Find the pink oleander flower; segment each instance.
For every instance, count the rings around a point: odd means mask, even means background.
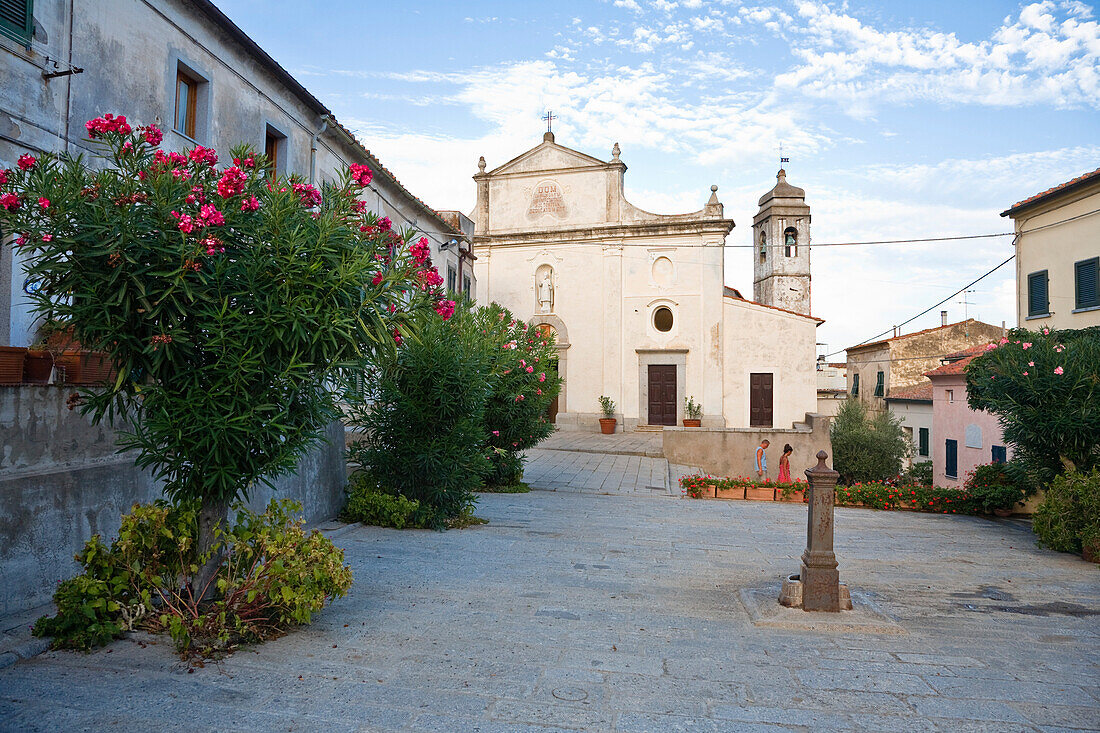
[[[545,382],[546,377],[545,373],[539,373],[538,378],[539,382]]]
[[[383,231],[389,231],[392,227],[392,222],[388,217],[384,217],[377,222],[378,228]]]
[[[163,132],[155,125],[148,125],[140,129],[144,130],[144,138],[149,145],[159,145],[163,138]]]
[[[33,156],[29,154],[24,154],[19,157],[17,161],[18,167],[23,170],[29,170],[35,166],[37,159]]]
[[[1054,374],[1059,375],[1063,375],[1064,371],[1062,366],[1057,366],[1054,371]]]
[[[17,194],[10,193],[0,195],[0,206],[7,210],[14,210],[19,208],[22,202]]]
[[[42,242],[48,242],[52,241],[53,237],[53,235],[49,234],[46,234],[42,235]]]
[[[1047,327],[1043,327],[1041,331],[1044,335],[1049,335],[1050,331],[1051,330]]]
[[[8,181],[8,173],[7,169],[0,168],[0,185],[5,185]]]
[[[214,149],[197,146],[190,152],[189,156],[190,160],[198,164],[206,164],[212,166],[216,164],[218,159],[217,153]]]
[[[421,237],[418,241],[410,246],[409,251],[413,258],[418,264],[423,265],[430,257],[429,240],[425,237]]]
[[[533,366],[527,366],[526,368],[526,372],[528,373],[532,373],[533,371]]]
[[[352,181],[361,187],[365,187],[370,184],[373,174],[371,170],[368,166],[359,164],[352,164],[349,168],[352,177]]]
[[[1021,347],[1025,350],[1029,349],[1032,345],[1032,343],[1030,342],[1024,342]]]
[[[436,303],[435,308],[436,312],[442,317],[444,321],[448,320],[453,316],[456,305],[455,301],[451,300],[441,300]]]
[[[1025,370],[1023,373],[1024,376],[1028,376],[1029,374],[1029,372]]]
[[[377,272],[371,280],[371,284],[377,286],[384,280],[382,272]]]
[[[1003,345],[1009,343],[1009,339],[1007,337],[1003,337],[999,340],[999,344]]]
[[[186,233],[191,233],[197,228],[201,229],[203,225],[201,221],[194,221],[191,216],[186,214],[181,214],[174,210],[170,212],[172,216],[178,220],[178,229]]]
[[[260,205],[258,200],[255,196],[251,196],[241,202],[241,212],[257,211]]]
[[[1031,361],[1027,363],[1029,367],[1034,367],[1034,365],[1035,365],[1033,361]]]
[[[223,198],[229,198],[242,192],[248,176],[236,166],[232,166],[223,171],[222,175],[217,184],[217,192]]]
[[[312,185],[300,183],[292,184],[293,190],[300,198],[303,205],[309,207],[317,206],[321,204],[322,197],[320,192]]]
[[[249,168],[255,168],[255,159],[251,155],[243,159],[238,158],[234,158],[233,162],[235,166]]]
[[[223,215],[212,203],[201,206],[199,214],[205,226],[219,226],[224,225],[225,221]]]
[[[1064,350],[1065,346],[1060,344],[1056,346],[1055,345],[1055,349],[1056,353],[1060,353]]]
[[[491,433],[495,436],[499,437],[500,433],[500,431],[499,430],[495,430]]]
[[[401,345],[403,340],[400,334],[399,329],[395,328],[393,332],[394,341],[397,345]]]
[[[990,343],[985,346],[986,351],[990,351],[996,349],[998,345],[991,343]]]

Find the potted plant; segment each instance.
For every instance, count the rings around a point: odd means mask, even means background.
[[[28,348],[24,365],[24,372],[23,381],[29,384],[45,384],[49,382],[53,367],[53,356],[47,348],[45,343],[41,338]]]
[[[81,359],[79,344],[75,339],[73,325],[66,321],[49,318],[38,328],[38,337],[44,348],[49,354],[53,370],[47,382],[56,384],[67,383],[74,384],[80,381]]]
[[[600,418],[599,421],[602,434],[613,434],[616,429],[616,420],[614,417],[616,406],[612,399],[606,396],[599,396],[601,411],[604,417]]]
[[[1000,463],[978,465],[968,475],[963,487],[972,497],[980,511],[1003,517],[1010,516],[1015,505],[1024,498],[1024,491],[1006,471],[1006,464]]]
[[[777,493],[776,500],[784,502],[803,503],[806,501],[805,493],[806,483],[803,479],[797,479],[790,483],[783,483],[777,484],[778,489]]]
[[[0,384],[19,384],[22,380],[27,349],[23,347],[0,346]]]
[[[684,427],[701,427],[701,422],[702,408],[700,404],[694,402],[693,396],[689,396],[685,401],[685,412],[686,416],[683,420]]]

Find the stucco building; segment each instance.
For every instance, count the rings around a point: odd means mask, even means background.
[[[933,384],[926,378],[924,382],[914,387],[893,390],[885,399],[888,409],[892,415],[900,421],[903,429],[913,448],[912,452],[907,461],[909,465],[932,460],[931,455],[934,422],[933,411]]]
[[[968,406],[965,370],[972,360],[986,351],[985,345],[977,345],[945,357],[944,364],[926,373],[932,385],[933,417],[933,481],[936,486],[960,486],[965,482],[967,474],[979,465],[995,462],[1005,462],[1012,457],[1012,448],[1005,443],[996,416],[991,413],[973,410]]]
[[[1100,325],[1100,212],[1100,168],[1016,203],[1000,215],[1012,218],[1016,233],[1017,325],[1024,328],[1077,329]]]
[[[162,148],[176,151],[199,144],[216,149],[224,160],[232,146],[243,141],[274,158],[279,173],[295,173],[314,184],[330,179],[350,163],[369,164],[376,176],[362,196],[372,211],[391,218],[396,228],[412,227],[430,238],[432,260],[442,275],[465,270],[471,295],[476,287],[466,257],[469,239],[413,194],[343,127],[326,107],[208,0],[99,0],[93,3],[73,3],[60,0],[5,0],[0,37],[0,167],[12,167],[20,155],[53,152],[89,153],[83,122],[108,112],[126,115],[133,125],[158,123],[165,133]],[[24,293],[25,278],[21,254],[6,246],[0,247],[0,345],[26,346],[35,339],[34,317]],[[462,289],[461,278],[453,289]]]
[[[828,417],[835,416],[847,397],[847,380],[846,375],[847,363],[827,363],[824,356],[819,356],[816,364],[817,372],[817,414]]]
[[[908,390],[925,382],[924,373],[937,367],[944,357],[974,345],[987,343],[1002,336],[1003,328],[971,319],[951,324],[946,324],[946,310],[941,314],[943,325],[866,344],[851,347],[846,350],[848,390],[850,397],[859,398],[873,413],[887,410],[886,398],[898,390]]]
[[[479,163],[474,221],[478,301],[497,301],[528,322],[557,334],[559,372],[564,379],[555,419],[561,429],[596,429],[601,394],[615,400],[621,427],[629,431],[645,425],[676,425],[684,416],[684,398],[692,397],[703,406],[703,427],[789,426],[816,410],[815,332],[820,320],[809,315],[809,211],[802,191],[787,184],[782,170],[776,187],[763,197],[754,227],[765,239],[755,277],[766,302],[753,302],[723,283],[724,242],[735,223],[725,216],[714,185],[704,207],[693,213],[660,216],[637,208],[624,197],[625,165],[615,144],[607,161],[561,146],[548,131],[539,145],[489,171],[483,157]],[[779,282],[799,285],[799,298],[774,297]],[[789,228],[795,235],[790,250],[784,251],[781,235]]]

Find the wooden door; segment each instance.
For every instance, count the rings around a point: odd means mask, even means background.
[[[773,423],[773,373],[750,373],[750,427],[771,427]]]
[[[677,377],[675,365],[648,365],[648,425],[676,425],[677,411]]]

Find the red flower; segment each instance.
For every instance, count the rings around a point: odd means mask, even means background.
[[[0,206],[7,210],[13,210],[18,209],[21,205],[21,201],[18,195],[11,193],[0,195]]]
[[[373,174],[368,166],[359,164],[352,164],[349,168],[352,175],[352,181],[362,187],[369,185],[372,179]]]
[[[35,157],[29,154],[24,154],[19,157],[17,161],[18,167],[23,170],[28,170],[34,167],[37,161]]]

